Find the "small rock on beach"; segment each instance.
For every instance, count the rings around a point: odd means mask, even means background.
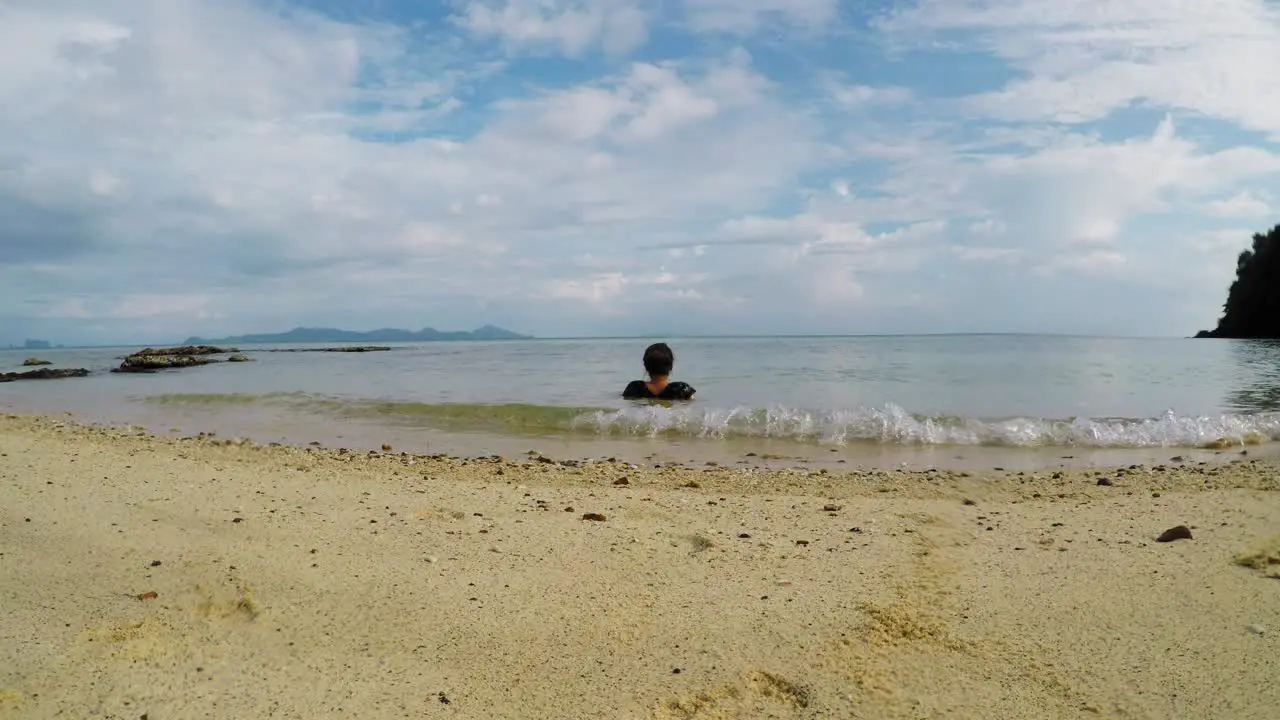
[[[1191,531],[1186,525],[1180,525],[1168,529],[1155,539],[1158,542],[1165,543],[1180,540],[1189,540],[1193,538]]]

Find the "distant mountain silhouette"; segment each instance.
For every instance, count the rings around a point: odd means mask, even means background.
[[[252,334],[220,338],[191,337],[183,341],[183,345],[268,344],[357,342],[402,342],[530,339],[531,336],[523,335],[491,325],[486,325],[473,331],[440,331],[429,327],[419,331],[386,328],[363,332],[329,328],[314,328],[298,327],[283,333]]]

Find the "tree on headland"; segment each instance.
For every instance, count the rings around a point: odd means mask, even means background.
[[[1252,247],[1242,252],[1237,261],[1236,278],[1230,286],[1222,315],[1215,330],[1198,332],[1197,337],[1220,338],[1280,339],[1280,224],[1265,234],[1254,234],[1252,241]]]

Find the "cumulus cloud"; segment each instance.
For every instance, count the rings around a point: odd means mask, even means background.
[[[627,0],[474,0],[466,4],[457,19],[460,25],[475,35],[484,38],[497,38],[514,50],[544,50],[552,47],[570,56],[578,56],[591,49],[599,49],[611,54],[627,53],[646,41],[649,16],[638,3]]]
[[[1212,201],[1207,204],[1206,211],[1210,214],[1218,217],[1231,218],[1260,218],[1269,216],[1273,214],[1273,210],[1267,198],[1260,194],[1247,191],[1243,191],[1228,197]]]
[[[1173,3],[1157,0],[1066,0],[1049,4],[1027,0],[920,0],[880,24],[899,42],[929,43],[939,36],[968,48],[980,47],[1006,61],[1020,76],[1000,88],[976,93],[966,100],[973,110],[1009,120],[1047,120],[1074,123],[1104,119],[1113,112],[1137,104],[1195,112],[1240,123],[1244,127],[1274,133],[1280,130],[1280,108],[1268,99],[1280,91],[1280,81],[1270,69],[1280,64],[1280,12],[1265,0],[1226,0],[1208,3]]]
[[[1280,132],[1273,96],[1280,23],[1262,0],[1233,0],[1189,8],[1142,0],[1064,2],[920,0],[864,23],[831,1],[461,0],[428,15],[410,3],[388,3],[375,19],[352,19],[297,0],[267,6],[253,0],[10,0],[0,10],[0,323],[12,340],[33,334],[67,342],[175,338],[316,324],[462,327],[492,322],[539,334],[658,332],[846,332],[1085,329],[1090,321],[1182,334],[1214,318],[1240,246],[1270,217],[1280,161],[1265,138]],[[1130,302],[1126,312],[1063,314],[1064,297]],[[1023,293],[1015,311],[1000,293]],[[1173,289],[1194,300],[1167,304]]]

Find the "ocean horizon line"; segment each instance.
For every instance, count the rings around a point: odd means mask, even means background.
[[[479,343],[501,343],[606,340],[718,340],[741,339],[868,339],[893,338],[1003,337],[1032,337],[1078,339],[1130,340],[1171,340],[1196,339],[1191,336],[1173,335],[1129,335],[1011,331],[972,331],[968,332],[869,333],[743,334],[666,334],[604,335],[564,335],[534,336],[522,338],[453,339],[373,342],[369,341],[307,341],[285,342],[263,341],[228,343],[237,346],[312,345],[409,345]],[[185,344],[181,342],[143,342],[139,341],[96,344],[57,344],[49,348],[28,348],[10,344],[0,350],[33,352],[65,350],[100,349],[118,349],[138,347],[175,347]]]

